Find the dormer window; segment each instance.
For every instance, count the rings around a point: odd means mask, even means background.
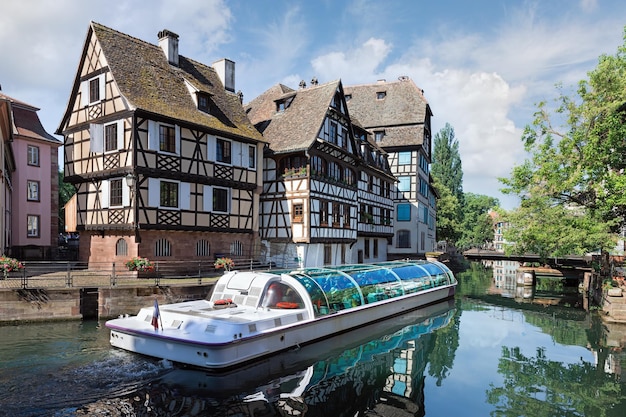
[[[345,100],[348,101],[352,99],[352,94],[346,94],[345,96]]]
[[[385,131],[376,131],[374,132],[375,142],[377,143],[381,142],[383,139],[385,135]]]
[[[198,93],[197,95],[198,109],[203,112],[210,113],[209,104],[209,95],[205,93]]]
[[[285,110],[286,106],[286,105],[285,101],[280,101],[276,103],[276,108],[277,112],[283,112]]]
[[[383,100],[386,96],[386,91],[381,91],[376,93],[376,98],[379,100]]]

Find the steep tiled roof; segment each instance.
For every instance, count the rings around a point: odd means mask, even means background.
[[[250,119],[263,133],[264,138],[270,144],[270,148],[276,153],[294,152],[309,149],[316,139],[336,90],[340,86],[340,81],[334,81],[328,83],[295,90],[289,88],[279,84],[271,88],[246,105]],[[293,96],[293,102],[282,112],[276,112],[276,101],[287,98]]]
[[[422,143],[424,124],[430,114],[430,109],[421,89],[416,86],[412,80],[402,77],[400,81],[388,82],[383,81],[369,84],[350,86],[344,86],[344,93],[352,96],[347,102],[351,117],[358,119],[364,127],[371,131],[385,129],[385,135],[380,145],[384,147],[418,145]],[[378,98],[379,93],[384,94],[384,98]]]
[[[160,47],[119,32],[92,21],[91,29],[99,42],[106,58],[110,70],[122,94],[134,108],[206,127],[213,130],[238,136],[262,140],[261,136],[248,119],[237,95],[227,92],[215,70],[211,67],[180,55],[178,67],[170,64]],[[199,111],[186,85],[185,80],[201,91],[209,94],[213,104],[209,114]]]
[[[15,99],[0,92],[0,98],[11,102],[12,104],[13,121],[18,135],[28,138],[52,142],[58,145],[61,145],[61,141],[48,133],[46,132],[36,112],[40,109],[26,103]]]

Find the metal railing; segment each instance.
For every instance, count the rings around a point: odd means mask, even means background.
[[[145,272],[129,271],[123,263],[89,263],[77,261],[30,261],[22,262],[24,268],[18,271],[9,272],[6,276],[0,274],[0,289],[28,289],[76,288],[114,287],[119,286],[152,286],[181,284],[192,285],[203,285],[214,281],[223,274],[223,270],[215,268],[213,259],[202,261],[153,261],[154,270]],[[274,262],[263,263],[253,259],[235,257],[235,270],[270,270],[278,268]],[[296,268],[298,264],[294,262],[287,265],[280,265],[279,268]]]

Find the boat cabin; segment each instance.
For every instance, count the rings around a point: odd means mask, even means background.
[[[216,306],[224,304],[225,299],[230,304],[266,309],[306,309],[309,313],[309,317],[317,317],[350,309],[456,283],[453,273],[443,263],[423,261],[391,261],[382,263],[333,266],[266,272],[242,271],[233,271],[225,274],[216,285],[211,300]]]

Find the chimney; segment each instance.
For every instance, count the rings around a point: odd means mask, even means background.
[[[212,67],[214,68],[223,84],[226,91],[235,92],[235,62],[228,59],[223,59],[213,63]]]
[[[178,43],[179,36],[176,34],[166,29],[164,29],[158,33],[159,45],[162,49],[170,64],[177,66],[179,66],[179,62]]]

